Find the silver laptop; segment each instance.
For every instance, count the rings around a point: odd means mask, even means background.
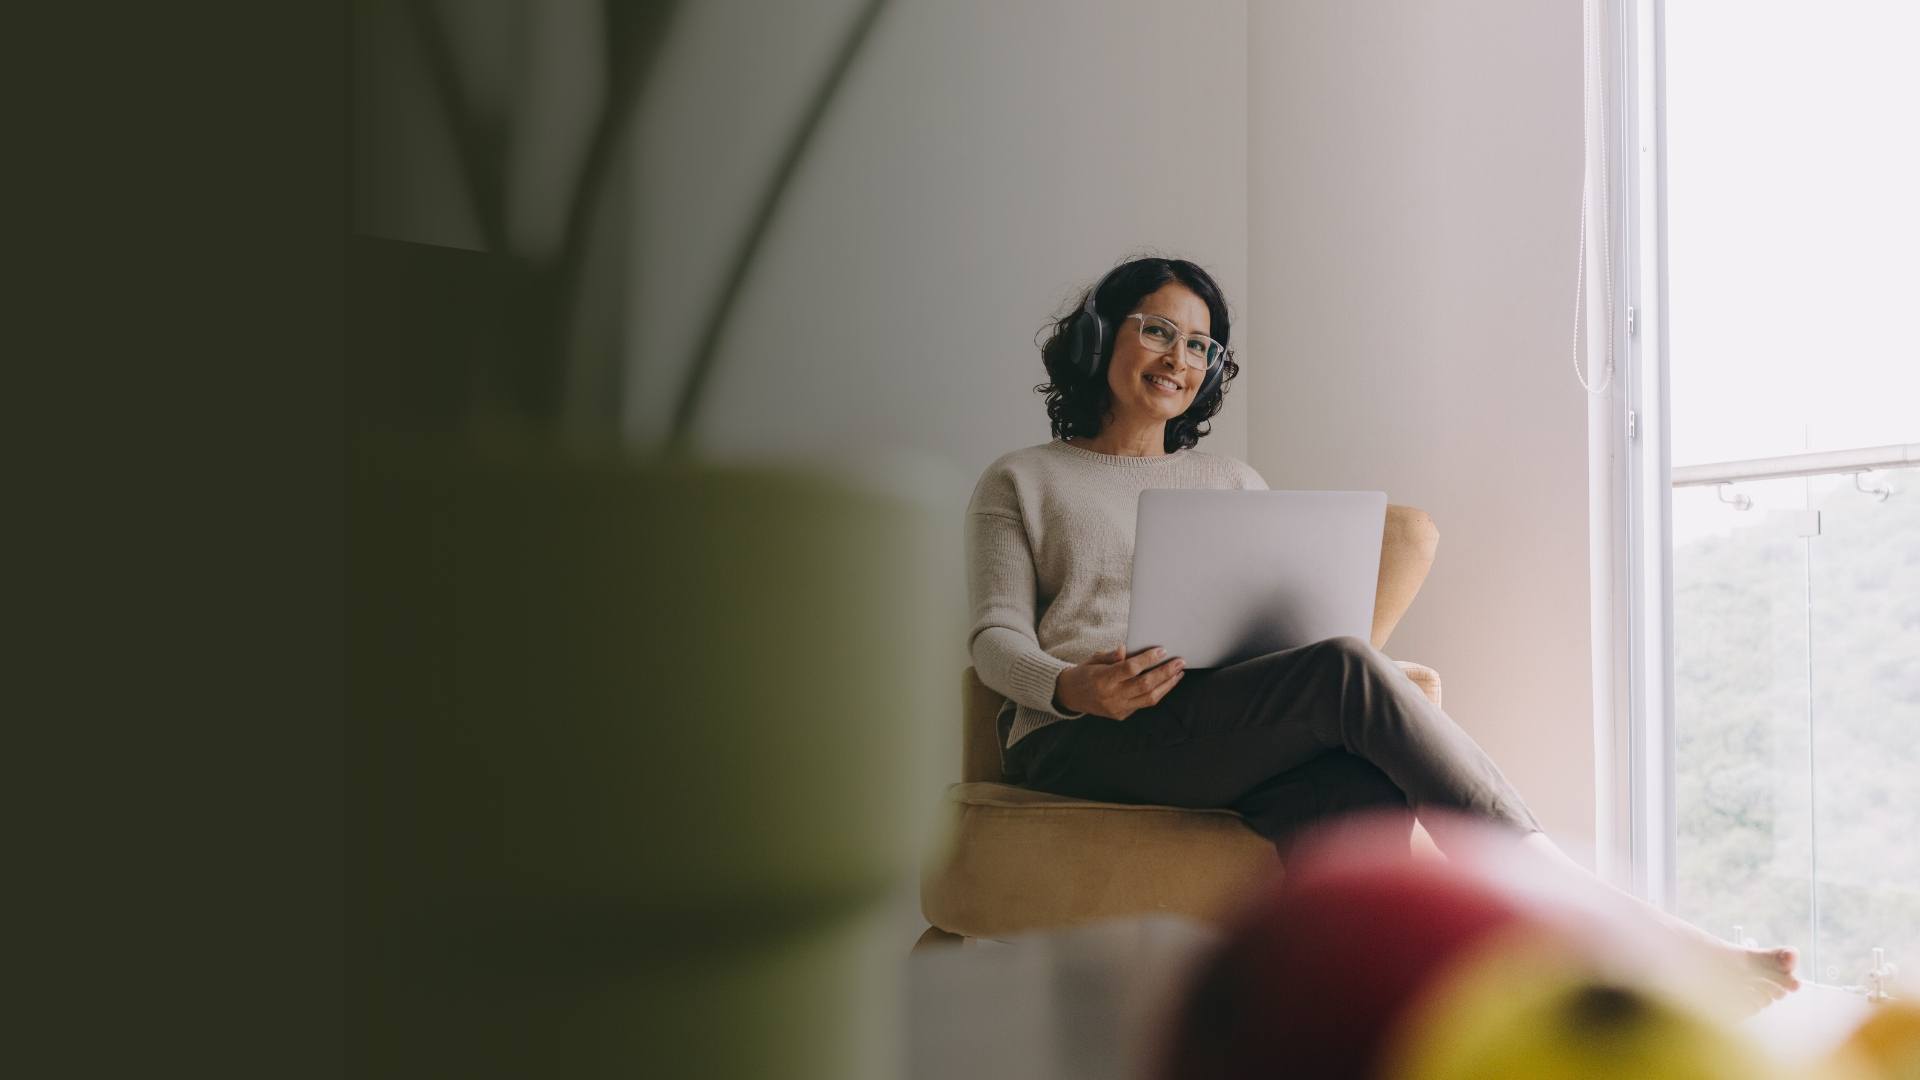
[[[1214,668],[1344,634],[1370,639],[1387,501],[1385,492],[1152,489],[1139,494],[1126,654],[1157,645],[1192,668]]]

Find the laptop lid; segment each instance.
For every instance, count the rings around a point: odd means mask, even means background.
[[[1154,489],[1141,492],[1138,502],[1126,653],[1157,645],[1192,668],[1214,668],[1344,634],[1370,640],[1387,500],[1384,492]]]

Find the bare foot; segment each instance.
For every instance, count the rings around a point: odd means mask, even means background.
[[[1791,946],[1767,948],[1747,947],[1723,940],[1662,911],[1658,918],[1672,929],[1706,947],[1705,952],[1716,969],[1732,978],[1724,982],[1729,999],[1727,1003],[1740,1013],[1747,1014],[1760,1010],[1800,988],[1802,982],[1795,973],[1798,960],[1797,950]]]
[[[1798,950],[1790,946],[1766,948],[1745,946],[1724,940],[1657,908],[1656,918],[1680,934],[1689,937],[1706,946],[1723,961],[1737,965],[1736,973],[1744,978],[1767,983],[1777,988],[1776,999],[1799,988],[1801,984],[1795,973],[1798,959]]]
[[[1601,893],[1614,898],[1646,921],[1642,924],[1663,927],[1676,938],[1697,945],[1697,954],[1727,992],[1727,1004],[1736,1011],[1746,1013],[1757,1011],[1797,990],[1802,983],[1795,974],[1799,954],[1794,947],[1756,948],[1729,942],[1678,917],[1598,879],[1578,863],[1567,856],[1542,832],[1525,836],[1527,849],[1549,855],[1552,861],[1584,881],[1602,885]]]
[[[1800,987],[1801,982],[1795,974],[1798,957],[1797,950],[1792,947],[1764,948],[1740,948],[1729,945],[1730,949],[1737,951],[1748,966],[1751,980],[1762,984],[1775,1001]]]

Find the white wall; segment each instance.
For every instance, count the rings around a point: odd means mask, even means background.
[[[1387,650],[1441,670],[1447,711],[1491,753],[1559,842],[1590,866],[1594,826],[1588,606],[1586,404],[1569,359],[1581,154],[1580,6],[1518,0],[1371,0],[1249,5],[1249,126],[1249,460],[1276,487],[1385,489],[1391,500],[1429,510],[1443,537],[1431,577]]]

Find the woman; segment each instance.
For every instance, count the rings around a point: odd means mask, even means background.
[[[1200,672],[1152,648],[1128,657],[1124,650],[1137,496],[1147,488],[1266,489],[1263,478],[1241,461],[1196,450],[1239,367],[1225,347],[1232,333],[1224,297],[1212,277],[1189,261],[1142,257],[1113,269],[1053,329],[1041,352],[1050,381],[1042,386],[1055,439],[1001,456],[981,476],[968,511],[969,594],[974,616],[969,647],[980,679],[1008,699],[998,720],[1006,775],[1015,784],[1085,799],[1234,809],[1285,856],[1300,830],[1315,821],[1360,809],[1403,814],[1409,833],[1415,812],[1430,807],[1505,826],[1526,845],[1586,875],[1545,833],[1520,796],[1482,749],[1378,650],[1356,638],[1335,638]],[[1631,902],[1703,950],[1736,963],[1760,1004],[1796,988],[1794,949],[1740,949],[1632,897]],[[1446,813],[1434,813],[1427,828],[1444,853],[1450,846]]]

